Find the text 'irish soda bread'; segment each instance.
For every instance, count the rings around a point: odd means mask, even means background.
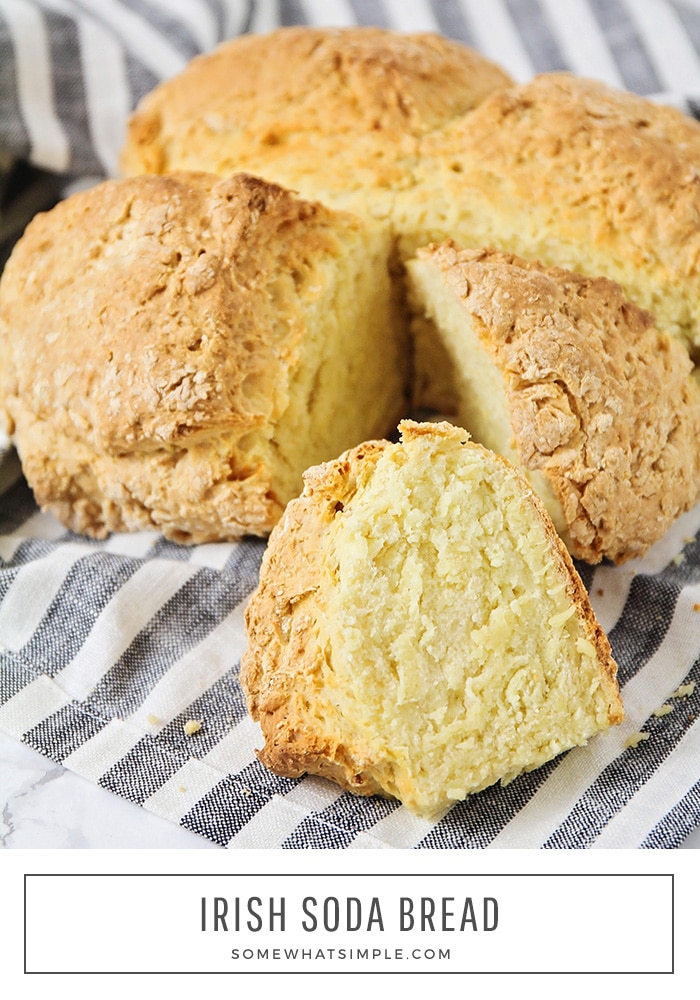
[[[452,242],[419,250],[416,258],[408,263],[417,349],[417,403],[449,413],[480,442],[520,465],[539,493],[572,554],[593,564],[605,557],[617,563],[642,554],[667,531],[674,519],[694,505],[700,493],[700,391],[685,347],[655,327],[653,317],[627,301],[618,285],[604,278],[589,278],[493,250],[461,250]]]
[[[470,113],[422,139],[411,188],[399,193],[394,225],[402,237],[403,257],[411,256],[417,247],[451,238],[465,247],[493,246],[591,276],[603,275],[619,283],[630,300],[655,314],[659,326],[681,339],[697,361],[700,344],[700,124],[679,111],[594,81],[562,73],[543,74],[520,86],[492,93]]]
[[[122,163],[124,173],[165,173],[180,169],[208,170],[224,176],[244,169],[333,205],[374,214],[387,214],[396,191],[410,182],[410,168],[420,137],[476,106],[489,92],[512,83],[511,77],[479,53],[455,41],[430,33],[402,34],[372,27],[316,28],[296,27],[238,37],[193,60],[183,72],[160,85],[141,102],[130,122]]]
[[[213,175],[180,174],[110,181],[75,195],[33,221],[15,249],[0,282],[0,369],[2,409],[38,502],[74,530],[100,537],[110,530],[155,529],[178,541],[197,542],[268,533],[289,499],[300,491],[302,470],[373,434],[385,434],[402,413],[405,357],[388,270],[389,238],[383,228],[299,199],[280,188],[244,174],[222,181]]]
[[[484,787],[539,765],[621,720],[622,708],[608,641],[596,622],[582,584],[541,503],[521,475],[504,459],[467,440],[465,432],[449,424],[401,423],[401,443],[369,442],[306,474],[304,495],[291,502],[271,537],[263,563],[259,586],[247,608],[248,647],[242,662],[242,681],[252,716],[260,722],[265,742],[259,759],[273,771],[292,778],[307,773],[329,777],[356,794],[394,796],[416,813],[431,816]]]

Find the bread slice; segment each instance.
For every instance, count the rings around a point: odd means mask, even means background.
[[[417,247],[451,238],[467,248],[492,246],[591,276],[604,275],[620,284],[631,301],[655,314],[659,326],[681,339],[697,363],[700,353],[700,226],[700,124],[679,111],[592,80],[561,73],[542,74],[522,85],[492,93],[471,112],[422,139],[410,189],[400,192],[395,208],[395,227],[402,237],[402,257],[411,257]]]
[[[212,171],[224,177],[244,169],[332,205],[375,215],[387,215],[396,191],[410,182],[410,168],[420,137],[478,104],[490,91],[513,83],[509,75],[477,52],[457,42],[431,33],[403,34],[372,27],[324,28],[297,26],[267,33],[242,35],[193,60],[184,70],[146,96],[132,117],[121,159],[124,174],[165,173],[183,169]]]
[[[8,262],[0,284],[0,405],[39,503],[73,530],[99,537],[112,530],[154,529],[185,543],[269,533],[288,500],[302,489],[302,471],[371,435],[388,433],[405,410],[406,353],[404,320],[399,316],[389,272],[390,240],[386,227],[298,199],[286,190],[245,174],[221,181],[215,175],[181,174],[110,181],[74,195],[32,222]]]
[[[687,351],[678,341],[657,329],[652,316],[626,301],[620,286],[604,278],[592,279],[495,250],[462,250],[451,242],[422,249],[408,264],[417,348],[417,403],[449,414],[477,440],[520,465],[540,495],[572,554],[593,564],[605,558],[617,563],[643,554],[700,495],[700,388],[692,376]]]
[[[622,708],[609,643],[595,619],[582,584],[541,503],[518,472],[503,459],[467,440],[466,432],[451,425],[403,421],[401,443],[369,442],[306,474],[303,496],[291,502],[269,541],[257,589],[247,608],[248,646],[243,659],[241,677],[253,718],[260,721],[265,743],[258,757],[273,771],[292,778],[307,773],[328,777],[353,793],[395,797],[416,813],[432,817],[471,793],[538,766],[622,720]]]

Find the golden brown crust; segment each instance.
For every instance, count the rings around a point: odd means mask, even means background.
[[[124,173],[167,172],[177,169],[206,169],[223,176],[246,169],[317,198],[345,200],[354,187],[359,198],[371,204],[381,190],[388,193],[407,181],[404,162],[414,154],[418,138],[473,107],[495,88],[512,84],[511,78],[486,58],[457,42],[432,34],[401,34],[372,27],[338,28],[292,27],[261,35],[243,35],[192,61],[181,74],[161,85],[145,98],[132,118],[122,159]]]
[[[655,313],[659,322],[691,347],[700,345],[700,299],[697,294],[700,251],[700,124],[678,111],[595,81],[562,73],[541,74],[523,85],[492,94],[472,112],[422,141],[414,191],[406,192],[406,206],[416,197],[430,202],[434,221],[459,198],[463,204],[462,227],[443,234],[471,247],[489,244],[594,276],[600,273],[619,282],[631,300]],[[494,214],[493,232],[481,231],[475,243],[470,239],[469,226]]]
[[[700,491],[700,396],[685,349],[675,340],[655,328],[653,317],[625,300],[621,287],[604,278],[592,279],[493,250],[464,251],[450,243],[421,250],[417,257],[438,267],[445,284],[470,316],[476,333],[502,374],[515,444],[523,468],[542,471],[560,501],[574,556],[594,563],[605,557],[618,563],[642,554],[666,532],[672,521],[696,502]]]
[[[289,503],[282,518],[273,531],[263,558],[259,584],[246,609],[248,645],[241,662],[241,681],[252,718],[260,723],[265,743],[257,755],[263,764],[282,776],[298,777],[306,773],[327,777],[353,793],[363,795],[390,795],[387,789],[395,787],[390,766],[384,760],[376,759],[359,738],[350,741],[339,739],[336,731],[326,728],[319,707],[324,702],[324,651],[321,626],[327,597],[322,588],[325,536],[339,510],[351,503],[360,481],[366,481],[380,456],[391,445],[386,441],[369,441],[335,459],[306,472],[304,494]],[[608,706],[609,725],[619,724],[624,715],[616,679],[617,671],[608,639],[595,618],[584,587],[563,544],[537,496],[522,479],[523,501],[544,529],[563,587],[581,619],[587,639],[595,649]],[[404,419],[399,425],[404,443],[423,437],[465,443],[466,434],[449,423],[418,423]],[[485,456],[511,470],[506,460],[480,449]]]
[[[259,585],[245,610],[249,643],[241,661],[241,680],[252,718],[260,722],[266,743],[257,757],[275,773],[292,778],[309,772],[334,780],[347,790],[366,795],[382,793],[373,772],[376,766],[362,746],[344,744],[329,734],[316,732],[309,724],[310,707],[322,684],[323,653],[319,633],[320,609],[318,599],[324,533],[338,510],[355,493],[357,474],[367,463],[372,464],[389,443],[385,441],[366,442],[331,462],[310,469],[304,474],[304,494],[290,502],[271,536],[263,558]]]
[[[0,292],[0,348],[5,412],[37,500],[74,530],[99,536],[109,531],[159,528],[177,540],[198,541],[268,533],[289,497],[277,495],[272,468],[261,459],[255,434],[269,437],[286,404],[290,372],[305,333],[305,305],[295,283],[302,285],[316,260],[331,268],[352,248],[363,246],[361,224],[355,219],[300,200],[283,189],[244,174],[222,181],[212,175],[178,174],[108,182],[74,196],[32,221],[5,269]]]
[[[700,211],[700,125],[682,113],[598,82],[562,73],[541,74],[519,87],[499,68],[464,46],[433,34],[406,35],[374,28],[331,29],[296,27],[261,35],[242,36],[199,58],[145,98],[133,117],[122,160],[126,174],[205,168],[223,176],[245,169],[331,204],[392,218],[405,258],[425,243],[453,238],[467,247],[493,245],[593,276],[602,274],[620,283],[631,300],[656,314],[659,325],[684,341],[696,361],[700,356],[700,299],[697,294],[700,242],[697,221]]]

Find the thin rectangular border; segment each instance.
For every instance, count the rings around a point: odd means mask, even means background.
[[[96,971],[92,970],[27,971],[27,882],[29,878],[140,878],[236,878],[236,873],[140,873],[65,873],[36,872],[23,874],[23,911],[23,975],[100,975],[123,976],[140,975],[144,976],[159,975],[197,976],[218,975],[238,976],[245,975],[411,975],[572,975],[587,976],[648,975],[675,975],[675,873],[669,873],[542,873],[478,873],[479,878],[587,878],[591,877],[640,878],[662,878],[671,880],[671,970],[646,972],[636,970],[596,971],[526,970],[522,971],[470,970],[379,971],[375,970],[295,970],[263,971],[249,970],[175,971],[166,969],[149,971],[109,970]],[[326,876],[336,878],[356,878],[358,873],[336,873]],[[409,878],[408,874],[390,873],[383,876],[390,878]],[[291,873],[284,878],[301,878],[303,874]],[[276,873],[256,873],[263,876]]]

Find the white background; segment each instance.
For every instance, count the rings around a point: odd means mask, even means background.
[[[331,872],[327,856],[325,874],[215,875],[29,876],[26,883],[26,967],[29,972],[218,972],[280,970],[286,967],[272,952],[293,949],[308,956],[288,962],[289,970],[393,972],[398,961],[412,972],[630,972],[672,972],[672,878],[664,875],[473,875],[447,874],[343,875]],[[226,929],[213,930],[213,898],[227,899]],[[338,954],[340,948],[349,956],[366,949],[372,958],[353,961]],[[202,897],[208,901],[207,932],[201,932]],[[401,920],[401,902],[412,918]],[[488,931],[495,921],[494,898],[497,902],[498,926]],[[242,957],[232,961],[232,948]],[[460,927],[466,909],[465,930]],[[67,933],[54,933],[62,925]]]

